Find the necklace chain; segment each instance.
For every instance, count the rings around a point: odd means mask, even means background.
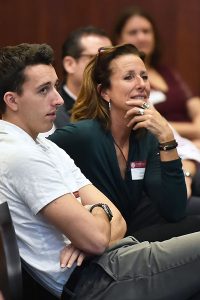
[[[116,147],[117,147],[121,154],[126,164],[127,164],[127,160],[120,146],[117,144],[115,140],[114,139],[114,143]]]

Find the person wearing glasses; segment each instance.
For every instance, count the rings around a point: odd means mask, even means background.
[[[76,166],[71,158],[63,150],[47,139],[39,136],[39,132],[44,132],[52,128],[56,109],[63,101],[57,90],[58,79],[53,65],[53,52],[50,46],[43,44],[22,44],[0,48],[0,111],[2,115],[0,122],[0,202],[7,201],[10,209],[18,241],[19,249],[25,271],[47,291],[48,295],[35,297],[35,299],[92,300],[139,300],[165,300],[189,299],[200,294],[200,279],[198,275],[200,271],[200,233],[198,232],[162,242],[151,243],[147,242],[140,243],[133,237],[121,238],[125,235],[126,225],[119,211],[107,197],[92,185]],[[135,197],[139,196],[143,187],[143,177],[145,169],[152,168],[151,163],[155,164],[158,172],[147,176],[155,188],[162,192],[159,186],[153,182],[159,175],[159,161],[162,174],[167,182],[162,184],[162,189],[172,197],[171,188],[167,181],[171,181],[171,185],[178,189],[182,198],[173,199],[179,207],[171,214],[171,218],[181,218],[184,214],[184,208],[187,201],[181,162],[177,155],[176,146],[172,132],[162,117],[148,105],[147,97],[149,92],[148,78],[145,67],[136,48],[131,45],[128,45],[103,52],[88,66],[89,78],[88,87],[100,98],[99,118],[92,129],[98,137],[106,131],[108,145],[115,140],[112,151],[121,147],[119,129],[124,124],[124,136],[131,135],[136,153],[131,159],[131,173],[127,174],[124,167],[123,155],[128,160],[125,153],[117,152],[116,160],[120,160],[120,170],[115,169],[116,175],[124,178],[128,175],[130,179],[135,185]],[[30,293],[35,294],[35,288],[30,290],[25,283],[23,288],[28,290],[23,299],[29,299]],[[95,144],[105,146],[105,141],[95,140]],[[113,115],[117,123],[111,123],[108,115]],[[111,137],[109,128],[115,129]],[[172,206],[170,197],[168,209]],[[82,139],[78,147],[82,149]],[[110,112],[109,103],[112,98]],[[135,137],[135,129],[139,135]],[[143,150],[142,156],[137,154]],[[160,158],[156,155],[160,151]],[[89,141],[94,144],[94,139]],[[147,127],[150,131],[146,132]]]
[[[85,26],[72,31],[68,37],[63,44],[62,49],[62,60],[64,76],[64,79],[59,90],[60,93],[64,101],[64,105],[57,110],[56,119],[54,123],[56,128],[59,128],[66,125],[70,120],[71,110],[75,102],[81,87],[83,72],[87,64],[94,56],[97,52],[99,47],[111,45],[111,40],[103,29],[92,26]]]
[[[100,48],[97,56],[90,62],[85,71],[81,91],[73,109],[72,116],[73,123],[55,131],[49,138],[68,153],[86,176],[118,207],[127,223],[127,234],[133,234],[137,239],[153,241],[166,239],[175,236],[192,232],[200,229],[198,216],[186,217],[187,197],[181,161],[177,153],[177,143],[170,125],[149,102],[150,85],[146,68],[143,61],[144,57],[133,45],[128,44],[109,48]]]

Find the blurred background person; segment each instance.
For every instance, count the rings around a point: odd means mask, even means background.
[[[92,26],[88,26],[86,27],[81,27],[76,30],[72,31],[68,37],[63,44],[62,49],[62,59],[64,75],[64,79],[61,86],[59,91],[64,101],[64,105],[58,108],[55,123],[56,129],[66,125],[69,121],[71,113],[70,112],[79,93],[82,81],[83,72],[85,68],[88,63],[97,53],[99,48],[102,47],[111,46],[111,40],[103,29]]]
[[[146,56],[145,61],[148,71],[151,87],[151,93],[150,98],[153,102],[156,108],[173,126],[179,133],[181,135],[191,140],[200,148],[200,98],[192,94],[192,93],[186,84],[181,78],[179,73],[168,66],[161,64],[161,49],[158,31],[154,21],[150,15],[140,7],[128,7],[120,14],[114,26],[113,35],[115,43],[133,43],[139,50],[144,52]]]

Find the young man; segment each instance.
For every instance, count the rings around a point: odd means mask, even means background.
[[[97,53],[100,47],[104,47],[111,46],[111,40],[107,35],[104,30],[93,26],[88,26],[86,27],[82,27],[76,30],[72,31],[68,37],[65,41],[62,48],[62,58],[64,74],[64,79],[63,83],[60,88],[59,91],[64,101],[64,105],[60,107],[57,111],[56,115],[55,126],[58,128],[65,126],[69,121],[71,113],[70,112],[77,97],[81,87],[83,72],[85,68],[88,63]]]
[[[133,238],[123,239],[116,243],[125,234],[126,226],[122,216],[113,204],[85,178],[66,153],[50,141],[38,136],[39,132],[44,132],[51,129],[56,113],[56,108],[64,102],[56,90],[58,78],[52,65],[52,50],[48,45],[22,44],[17,46],[0,48],[0,112],[2,116],[0,123],[0,201],[8,202],[17,235],[20,253],[28,271],[32,277],[54,295],[59,298],[62,292],[63,287],[67,281],[66,287],[74,290],[73,299],[89,300],[110,299],[138,300],[169,299],[186,299],[200,291],[200,280],[197,275],[200,270],[200,234],[196,233],[161,243],[139,243]],[[76,265],[81,265],[85,256],[98,255],[92,259],[88,259],[82,275],[77,277],[73,288],[71,280],[77,272]],[[112,243],[112,250],[105,251]],[[69,292],[63,299],[70,299]],[[80,196],[81,202],[75,197]],[[61,261],[60,266],[60,254],[62,250]]]
[[[87,180],[65,152],[49,141],[42,137],[38,138],[38,133],[50,130],[55,119],[57,107],[64,103],[57,90],[58,78],[52,65],[53,53],[51,48],[46,45],[33,45],[23,44],[18,46],[3,48],[0,52],[1,77],[0,90],[0,107],[2,118],[0,128],[1,178],[5,178],[0,182],[0,201],[8,201],[19,242],[20,255],[28,265],[29,270],[39,282],[55,295],[60,295],[64,284],[69,277],[74,267],[70,268],[75,260],[79,266],[85,254],[101,254],[112,240],[122,238],[125,232],[125,224],[119,212],[110,201]],[[113,214],[112,225],[102,207],[95,207],[90,214],[84,205],[100,203],[108,204]],[[69,259],[65,262],[68,268],[64,269],[60,267],[59,260],[60,250],[69,244],[69,239],[73,243],[67,246]],[[82,204],[75,198],[78,190],[81,198]]]

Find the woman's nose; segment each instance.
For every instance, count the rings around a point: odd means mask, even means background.
[[[143,79],[140,75],[138,75],[136,76],[137,86],[140,87],[144,87],[145,85],[145,83]]]
[[[142,41],[146,39],[146,34],[142,31],[138,31],[137,37],[139,41]]]

